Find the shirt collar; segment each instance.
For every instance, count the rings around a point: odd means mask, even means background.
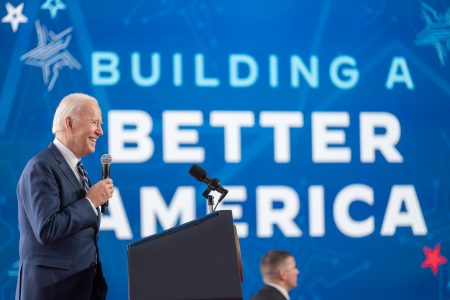
[[[276,289],[288,300],[290,300],[290,295],[289,297],[288,291],[281,286],[270,282],[264,281],[265,284],[270,286]]]
[[[68,148],[60,141],[55,137],[55,138],[53,141],[53,143],[56,147],[61,153],[71,168],[72,170],[76,170],[76,167],[79,160],[72,151]]]

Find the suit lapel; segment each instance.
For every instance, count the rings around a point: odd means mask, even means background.
[[[49,144],[49,148],[54,156],[56,160],[59,164],[60,169],[68,180],[75,188],[79,190],[82,197],[86,197],[86,193],[84,189],[76,176],[62,155],[53,143]],[[97,230],[99,229],[101,218],[101,212],[99,208],[96,208],[97,214]],[[91,186],[92,185],[88,175],[89,186]]]
[[[77,178],[76,176],[62,155],[53,143],[49,144],[49,148],[54,156],[56,160],[59,164],[59,166],[61,170],[68,180],[74,187],[78,189],[83,190],[80,183]]]

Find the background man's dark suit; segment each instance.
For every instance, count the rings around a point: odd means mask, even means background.
[[[286,300],[286,299],[277,289],[273,287],[268,285],[264,285],[264,287],[259,290],[251,299],[252,300]]]
[[[101,216],[97,217],[90,203],[85,197],[86,193],[76,176],[60,152],[52,142],[49,147],[30,160],[24,170],[17,186],[20,239],[19,249],[20,259],[18,285],[15,299],[89,299],[94,275],[99,283],[101,298],[106,297],[106,285],[101,270],[101,266],[96,266],[97,258],[97,237]],[[80,285],[84,289],[77,289]]]

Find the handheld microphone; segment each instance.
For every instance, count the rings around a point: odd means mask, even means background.
[[[112,158],[110,154],[104,154],[101,156],[102,172],[102,179],[110,178],[110,166],[112,162]],[[102,204],[101,207],[101,212],[104,213],[106,212],[106,207],[107,209],[109,200]]]
[[[189,174],[199,181],[203,182],[209,186],[212,185],[212,190],[214,190],[222,194],[227,193],[228,193],[228,190],[227,190],[221,186],[218,179],[211,179],[207,174],[205,170],[199,166],[195,164],[193,164],[189,170]]]

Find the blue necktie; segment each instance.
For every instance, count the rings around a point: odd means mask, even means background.
[[[83,166],[83,162],[82,164],[81,159],[77,164],[77,170],[80,176],[83,187],[84,188],[86,192],[88,192],[90,188],[89,185],[88,175],[84,167]]]

